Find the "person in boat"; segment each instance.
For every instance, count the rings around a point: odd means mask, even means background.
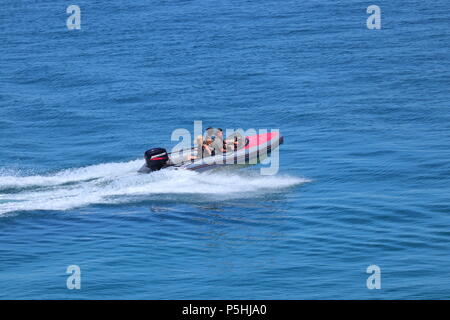
[[[188,157],[188,160],[194,160],[203,158],[211,156],[213,152],[212,148],[210,147],[213,141],[210,137],[204,140],[202,135],[198,135],[200,136],[197,136],[195,144],[196,144],[197,154],[196,156],[192,155]]]
[[[221,128],[218,128],[216,131],[215,138],[213,139],[212,148],[214,152],[214,155],[222,154],[226,152],[226,142],[224,142],[223,136],[223,132]]]
[[[197,145],[198,145],[198,156],[199,158],[203,158],[211,156],[213,151],[211,147],[211,145],[213,142],[212,138],[210,137],[206,138],[206,139],[204,142],[202,136],[197,137],[199,138]]]
[[[237,142],[235,138],[232,139],[226,139],[224,145],[226,149],[227,152],[237,151]]]
[[[214,134],[214,128],[210,127],[208,127],[205,131],[205,140],[204,138],[205,142],[209,138],[213,140]]]
[[[241,135],[241,134],[236,132],[231,135],[226,139],[225,140],[224,147],[226,147],[226,150],[234,152],[243,147],[244,143],[243,139]]]

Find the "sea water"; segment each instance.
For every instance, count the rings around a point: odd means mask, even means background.
[[[0,299],[105,299],[112,298],[181,299],[444,299],[450,296],[450,112],[450,3],[446,1],[410,1],[406,4],[389,1],[225,1],[78,1],[82,29],[67,29],[66,4],[55,1],[21,1],[2,3],[0,16]],[[149,175],[138,174],[146,148],[174,146],[171,135],[176,128],[192,129],[194,121],[203,121],[204,127],[278,129],[286,140],[280,149],[280,168],[276,176],[262,176],[260,166],[214,172],[162,171]],[[367,29],[368,5],[381,7],[381,29]],[[382,289],[368,289],[368,266],[379,266]],[[79,266],[81,287],[70,290],[67,285],[68,266]]]

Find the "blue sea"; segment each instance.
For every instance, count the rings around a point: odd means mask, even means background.
[[[234,0],[106,1],[78,0],[74,2],[20,0],[3,2],[0,11],[0,299],[450,299],[450,4],[449,0],[421,1],[310,1],[286,0],[238,1]],[[136,172],[143,163],[143,152],[152,147],[172,148],[177,142],[171,139],[172,132],[181,127],[193,132],[194,121],[203,121],[203,127],[279,129],[285,140],[279,149],[280,167],[277,175],[260,175],[263,165],[209,172],[163,171],[145,176]],[[81,30],[69,30],[66,25],[70,3],[81,7]],[[366,24],[370,4],[381,8],[381,30],[369,30]],[[81,288],[69,290],[67,268],[72,265],[79,266]],[[368,289],[368,266],[378,265],[381,289]]]

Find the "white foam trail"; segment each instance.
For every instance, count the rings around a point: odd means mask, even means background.
[[[205,194],[210,196],[219,195],[218,199],[246,197],[254,195],[258,193],[276,190],[307,182],[309,180],[287,176],[263,176],[241,171],[200,173],[184,170],[165,170],[149,174],[137,174],[137,169],[142,165],[142,159],[123,163],[108,163],[75,169],[71,169],[58,172],[53,175],[20,177],[8,176],[4,177],[0,176],[0,191],[9,188],[19,189],[11,193],[0,194],[0,214],[16,211],[49,210],[66,210],[96,204],[108,204],[133,202],[145,200],[145,196],[160,194],[193,194],[193,198],[197,195]]]
[[[0,175],[0,190],[10,188],[22,188],[32,186],[48,186],[57,185],[105,177],[116,177],[128,172],[132,171],[134,167],[142,165],[143,160],[134,160],[134,161],[118,163],[107,163],[72,169],[63,170],[52,175],[19,176],[15,175]]]

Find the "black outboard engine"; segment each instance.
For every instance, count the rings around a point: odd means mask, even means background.
[[[146,151],[145,154],[145,159],[147,167],[152,171],[157,171],[159,170],[168,162],[169,158],[167,152],[164,148],[153,148],[151,149]]]

